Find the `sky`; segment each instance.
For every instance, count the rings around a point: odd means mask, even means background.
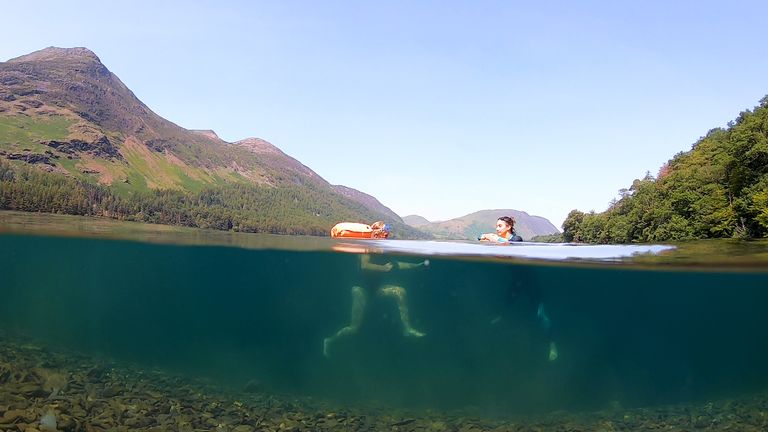
[[[4,0],[1,6],[4,36],[0,40],[0,62],[47,47],[87,47],[151,109],[168,120],[188,129],[212,129],[229,143],[250,137],[263,137],[334,184],[343,184],[373,195],[401,216],[418,214],[432,221],[452,219],[483,209],[510,208],[545,217],[559,227],[571,209],[603,211],[617,194],[648,171],[655,176],[662,164],[715,127],[724,127],[742,111],[755,107],[768,92],[768,34],[765,30],[768,1],[541,1],[229,1],[39,1],[31,3]]]

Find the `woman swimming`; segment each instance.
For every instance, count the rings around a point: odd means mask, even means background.
[[[501,216],[496,223],[496,233],[491,233],[483,234],[478,237],[478,240],[482,241],[486,241],[504,243],[522,241],[522,239],[519,235],[515,234],[514,228],[515,222],[514,218],[509,216]]]
[[[536,318],[542,330],[546,333],[549,340],[548,360],[553,361],[559,357],[557,346],[552,337],[552,324],[550,319],[546,312],[539,285],[534,281],[529,278],[522,277],[523,273],[519,273],[506,288],[506,299],[505,303],[508,310],[521,296],[525,296],[536,307]],[[503,243],[522,241],[521,237],[515,234],[514,229],[515,221],[513,217],[507,216],[502,216],[497,220],[496,227],[496,233],[481,234],[477,240],[484,241]]]

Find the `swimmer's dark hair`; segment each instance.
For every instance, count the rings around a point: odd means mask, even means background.
[[[509,216],[502,216],[497,219],[503,221],[509,225],[511,230],[514,231],[515,221],[515,220],[513,217]]]

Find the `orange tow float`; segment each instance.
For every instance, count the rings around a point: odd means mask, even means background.
[[[329,235],[333,238],[343,238],[366,239],[384,239],[388,237],[390,230],[390,226],[381,222],[376,222],[370,225],[361,223],[347,222],[337,223],[331,230]]]

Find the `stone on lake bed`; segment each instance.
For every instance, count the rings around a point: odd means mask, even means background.
[[[46,392],[40,384],[29,383],[27,384],[23,384],[18,387],[18,392],[30,398],[43,397],[48,396],[50,392]]]
[[[34,368],[33,372],[43,380],[43,389],[50,393],[56,390],[64,390],[67,385],[68,380],[66,375],[46,368]]]
[[[123,389],[116,385],[112,385],[108,387],[107,387],[101,392],[101,396],[104,398],[111,398],[116,396],[122,393]]]
[[[260,381],[255,379],[252,379],[246,383],[243,389],[246,393],[256,393],[260,391],[262,386]]]
[[[41,417],[40,422],[40,432],[57,432],[57,423],[56,416],[54,412],[49,410],[46,414]]]
[[[0,418],[0,422],[5,423],[11,423],[20,418],[26,419],[26,414],[27,414],[25,410],[17,409],[9,410],[5,412],[2,418]]]

